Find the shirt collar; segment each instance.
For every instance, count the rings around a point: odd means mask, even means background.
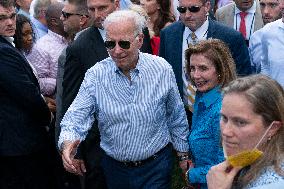
[[[26,17],[30,19],[30,14],[22,9],[18,9],[20,10],[16,13],[19,14],[24,15]]]
[[[196,96],[199,102],[204,102],[202,103],[206,106],[204,107],[208,107],[214,103],[215,103],[215,101],[221,97],[220,87],[219,85],[215,87],[207,92],[203,93],[197,91]]]
[[[50,30],[48,30],[48,35],[49,35],[59,41],[62,41],[62,43],[67,43],[67,40],[62,36]]]
[[[14,39],[13,37],[9,37],[1,36],[5,39],[11,44],[15,47],[15,44],[13,43]]]
[[[46,26],[36,19],[37,18],[31,17],[31,20],[34,25],[36,25],[36,27],[44,31],[48,32],[48,30],[47,26]]]
[[[255,0],[251,8],[245,11],[246,12],[251,14],[255,14],[256,10],[256,3]],[[236,7],[238,6],[235,6],[235,15],[240,14],[238,13],[243,12],[241,10]]]
[[[132,72],[136,72],[139,73],[144,69],[144,65],[145,65],[143,62],[143,57],[142,59],[143,54],[139,51],[138,60],[138,62],[136,66],[132,71]],[[116,65],[114,61],[113,62],[115,66],[114,72],[115,71],[117,73],[122,74],[122,73],[118,67]]]
[[[106,41],[106,31],[103,29],[98,28],[99,31],[101,36],[103,39],[103,41]]]
[[[280,19],[279,20],[279,28],[280,28],[284,29],[284,23],[282,18]]]
[[[206,21],[200,26],[202,27],[200,27],[194,32],[196,35],[198,40],[202,40],[204,38],[208,31],[209,24],[208,17],[207,17]],[[194,33],[187,27],[185,27],[185,32],[189,34],[187,36],[192,33]]]

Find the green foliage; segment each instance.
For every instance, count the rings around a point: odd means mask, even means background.
[[[175,189],[180,189],[184,187],[186,185],[185,182],[182,177],[182,172],[179,166],[178,161],[176,157],[175,153],[173,153],[174,167],[173,165],[172,176],[172,187],[170,188]]]

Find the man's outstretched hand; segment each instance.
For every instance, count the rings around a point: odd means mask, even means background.
[[[64,141],[63,145],[62,154],[63,165],[65,169],[69,172],[82,176],[86,171],[85,165],[83,160],[79,159],[74,159],[74,157],[76,154],[79,143],[80,145],[80,140],[77,140],[73,142],[71,141]]]

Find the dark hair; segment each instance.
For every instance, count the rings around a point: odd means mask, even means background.
[[[160,7],[160,9],[158,9],[159,13],[158,19],[154,22],[154,25],[153,30],[156,36],[158,36],[160,35],[160,31],[164,28],[166,24],[170,22],[171,23],[175,21],[175,17],[171,12],[170,7],[171,9],[171,1],[169,0],[156,0]]]
[[[15,1],[13,0],[0,0],[0,5],[5,8],[7,8],[11,7],[15,5]]]
[[[76,13],[84,15],[89,15],[88,10],[87,4],[87,0],[67,0],[69,4],[71,4],[75,6],[76,8]]]
[[[140,0],[130,0],[133,4],[140,5]]]
[[[16,18],[16,28],[14,36],[14,39],[15,47],[20,50],[26,51],[27,50],[23,49],[23,34],[22,32],[23,26],[25,23],[29,23],[32,29],[32,25],[31,22],[26,16],[19,14],[18,14]],[[33,36],[33,42],[35,42],[35,36],[34,32],[31,33],[33,33],[32,38]],[[33,31],[33,29],[31,30]]]
[[[193,85],[195,85],[190,76],[190,58],[192,54],[201,54],[208,59],[211,60],[215,67],[217,73],[220,86],[223,87],[231,81],[235,79],[236,75],[235,64],[229,49],[225,43],[218,39],[209,39],[207,40],[201,41],[197,44],[196,45],[192,45],[185,51],[186,61],[187,61],[186,66],[186,72],[188,73],[190,80]]]
[[[272,136],[271,139],[262,144],[263,156],[257,161],[248,167],[243,168],[247,171],[245,171],[237,177],[235,177],[235,188],[244,188],[247,184],[251,182],[258,177],[261,173],[264,167],[273,166],[274,170],[280,175],[284,176],[284,169],[281,170],[281,163],[283,163],[284,147],[284,102],[284,91],[280,84],[274,80],[266,76],[262,75],[254,75],[236,79],[228,84],[229,85],[223,89],[224,96],[231,94],[238,94],[242,95],[249,101],[253,108],[253,110],[256,114],[261,116],[266,129],[273,121],[279,121],[281,124],[281,126],[275,135]]]
[[[48,7],[46,11],[46,15],[45,15],[47,23],[48,28],[52,30],[51,28],[59,28],[63,30],[62,21],[60,21],[61,12],[64,6],[64,4],[63,3],[58,1],[57,3],[57,1],[52,3],[48,6]],[[56,20],[57,23],[60,23],[60,25],[55,25],[53,24],[53,20]]]

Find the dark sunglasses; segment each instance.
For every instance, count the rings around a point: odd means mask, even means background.
[[[118,41],[118,45],[123,49],[127,49],[125,50],[129,49],[131,44],[130,41]],[[110,50],[114,48],[116,45],[116,41],[105,41],[104,44],[106,48]]]
[[[84,15],[75,13],[68,13],[63,11],[61,12],[64,18],[67,19],[71,16],[73,15],[84,16],[88,17],[88,15]]]
[[[188,7],[181,6],[177,7],[177,10],[181,13],[186,13],[187,8],[190,12],[195,13],[199,12],[201,8],[201,6],[192,6]]]

